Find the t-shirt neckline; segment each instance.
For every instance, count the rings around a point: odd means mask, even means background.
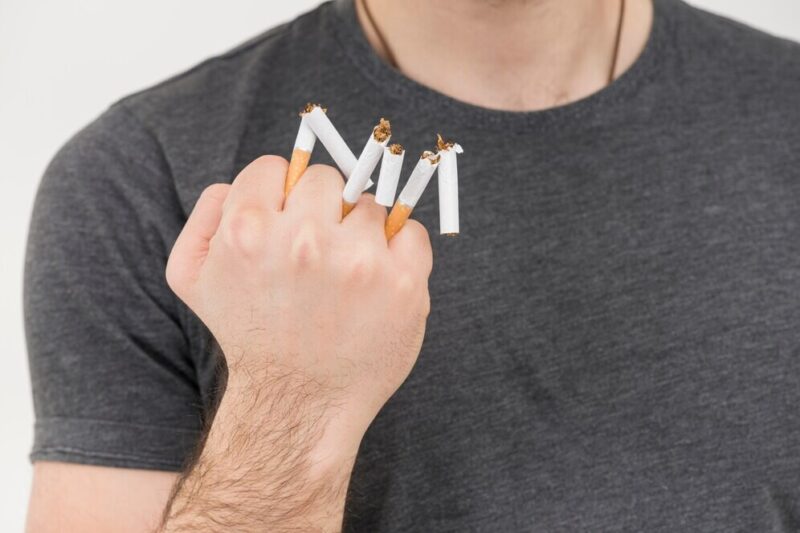
[[[327,18],[329,28],[353,64],[367,79],[388,96],[404,101],[421,111],[427,109],[447,110],[449,119],[474,126],[504,128],[516,131],[541,128],[564,127],[571,122],[579,124],[588,116],[603,112],[609,112],[616,106],[621,105],[633,98],[637,91],[659,71],[658,65],[663,54],[669,33],[670,18],[668,8],[679,0],[653,0],[653,19],[649,35],[643,50],[631,66],[609,85],[583,98],[563,105],[536,111],[510,111],[491,109],[460,101],[413,80],[385,63],[375,52],[369,43],[358,21],[353,0],[334,0],[333,5],[335,16]]]

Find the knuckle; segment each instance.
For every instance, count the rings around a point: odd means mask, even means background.
[[[409,295],[415,293],[418,287],[418,282],[412,274],[408,272],[400,272],[394,276],[394,287],[396,292],[401,295]]]
[[[234,210],[228,214],[223,228],[223,237],[228,246],[241,252],[246,255],[253,255],[261,251],[265,243],[265,236],[262,229],[263,225],[263,217],[261,211],[252,208]]]
[[[362,193],[359,199],[359,202],[366,205],[370,205],[374,204],[377,205],[375,202],[375,198],[374,194],[364,192],[366,193]]]
[[[203,199],[213,200],[217,202],[222,202],[226,198],[230,188],[230,184],[224,183],[215,183],[206,187],[201,193],[200,198]]]
[[[236,187],[247,185],[251,182],[259,182],[264,179],[264,176],[279,174],[285,174],[288,164],[284,158],[278,156],[268,155],[263,155],[254,160],[243,169],[239,173],[233,181],[233,186]]]
[[[261,155],[252,162],[249,166],[251,167],[259,173],[282,169],[288,166],[288,161],[283,157],[275,155]]]
[[[425,226],[416,220],[410,218],[406,223],[406,227],[403,229],[408,229],[410,234],[416,242],[424,246],[428,249],[430,249],[430,239],[429,234]]]
[[[342,174],[335,168],[329,165],[315,164],[308,167],[303,177],[303,179],[309,178],[309,182],[324,186],[329,186],[338,188],[342,188],[344,184],[344,180]]]
[[[371,282],[376,276],[380,268],[379,261],[377,253],[368,247],[362,247],[349,253],[344,264],[344,278],[347,283],[355,285],[362,285]]]
[[[386,219],[386,208],[375,201],[375,196],[370,193],[363,193],[359,199],[359,209],[366,211],[370,218],[375,218]]]
[[[320,228],[312,221],[306,221],[300,224],[291,241],[289,256],[290,264],[297,269],[309,269],[320,263],[322,254],[322,236]]]

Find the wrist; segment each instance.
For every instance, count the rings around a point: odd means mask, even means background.
[[[338,406],[326,397],[309,393],[305,382],[296,377],[271,379],[257,387],[236,375],[231,382],[229,375],[228,388],[223,396],[198,460],[180,483],[166,514],[165,531],[183,531],[200,514],[213,517],[215,522],[239,524],[244,529],[269,526],[276,530],[339,531],[350,476],[363,432],[346,417],[339,416]]]
[[[311,379],[299,372],[282,372],[275,370],[261,373],[229,368],[228,381],[205,446],[223,450],[231,439],[244,437],[256,448],[267,442],[273,447],[291,448],[298,454],[297,461],[304,461],[308,476],[320,479],[335,473],[345,464],[348,470],[352,465],[363,437],[373,417],[356,407],[356,402],[349,401],[343,392]],[[253,454],[265,453],[254,449]]]
[[[346,386],[339,380],[312,375],[297,368],[286,368],[275,361],[259,360],[256,364],[248,363],[243,357],[232,363],[229,357],[227,384],[218,410],[239,413],[249,410],[257,410],[276,417],[280,420],[297,420],[306,430],[314,430],[322,436],[321,430],[325,428],[324,439],[328,443],[337,442],[343,446],[357,449],[364,434],[382,406],[382,402],[371,401],[369,393],[365,390],[352,391],[352,386]]]

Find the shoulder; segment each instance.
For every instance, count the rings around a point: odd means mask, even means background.
[[[800,103],[800,44],[791,40],[778,37],[731,19],[673,0],[655,0],[672,4],[670,7],[675,15],[673,29],[677,51],[684,67],[689,75],[701,78],[710,83],[725,84],[725,92],[734,95],[750,95],[754,97],[770,96],[785,102]]]
[[[78,135],[82,140],[107,138],[110,143],[130,145],[126,140],[132,133],[125,128],[135,129],[137,136],[147,139],[148,144],[136,143],[133,147],[147,154],[137,156],[159,160],[167,170],[184,210],[188,211],[198,195],[208,184],[232,178],[246,159],[258,148],[279,151],[285,122],[297,117],[293,111],[302,105],[305,91],[311,92],[318,68],[310,61],[318,61],[318,47],[330,47],[328,25],[334,23],[331,4],[324,4],[289,22],[273,28],[227,52],[203,61],[197,65],[158,84],[125,97],[117,102],[97,121]],[[244,142],[255,145],[242,147]]]
[[[156,85],[123,98],[119,103],[128,108],[152,128],[168,127],[177,118],[184,122],[188,115],[217,116],[233,110],[236,106],[252,100],[264,86],[278,79],[296,66],[302,65],[310,45],[319,40],[330,17],[329,6],[323,5],[290,21],[273,28],[247,41],[224,53],[205,60],[191,68]]]

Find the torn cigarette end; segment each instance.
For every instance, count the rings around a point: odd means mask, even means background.
[[[306,114],[312,112],[315,108],[319,107],[322,111],[326,113],[327,112],[327,108],[322,106],[323,105],[319,104],[308,102],[304,107],[302,111],[299,114],[301,117]]]
[[[416,205],[429,181],[438,166],[439,160],[439,155],[429,151],[424,151],[421,156],[393,207],[385,223],[385,233],[388,240],[392,238],[403,226]]]
[[[398,201],[394,205],[390,213],[387,218],[385,225],[385,233],[387,241],[388,241],[402,228],[412,212],[413,208]]]
[[[437,134],[437,150],[440,151],[444,151],[449,149],[453,147],[454,143],[453,142],[445,141],[442,136],[441,134]]]
[[[420,159],[427,159],[430,163],[432,165],[438,164],[440,159],[440,155],[431,151],[425,150],[421,155]]]
[[[311,152],[299,148],[295,148],[292,153],[286,176],[284,192],[287,197],[288,195],[300,179],[307,168],[311,156]]]
[[[458,189],[457,154],[463,153],[461,146],[454,142],[444,140],[441,135],[437,135],[437,141],[438,153],[440,157],[440,163],[438,170],[439,211],[440,227],[440,234],[448,236],[454,236],[459,233],[459,212]]]
[[[378,142],[383,142],[387,140],[391,135],[391,126],[389,121],[383,118],[380,118],[379,123],[373,130],[373,135],[374,139]]]
[[[312,111],[302,116],[302,120],[306,121],[311,131],[327,150],[333,160],[339,168],[343,175],[347,178],[352,174],[357,162],[356,158],[327,115],[322,107],[314,107]]]
[[[402,146],[398,144],[393,144],[384,148],[381,164],[377,188],[375,194],[375,199],[376,203],[390,208],[394,205],[397,188],[404,158],[404,151]]]

